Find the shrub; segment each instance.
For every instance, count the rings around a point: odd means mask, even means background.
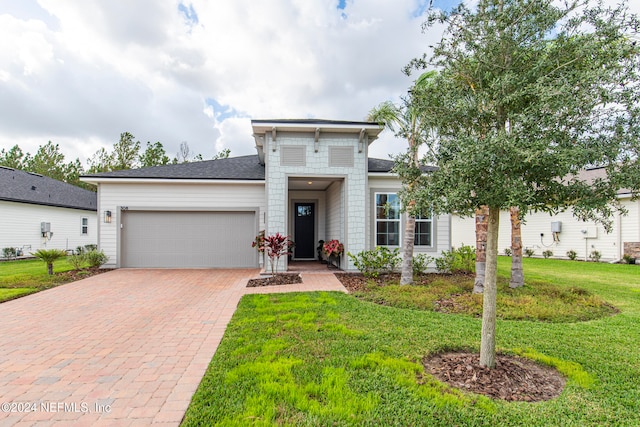
[[[428,268],[429,264],[431,264],[434,260],[434,258],[425,254],[419,254],[414,256],[412,261],[413,269],[413,274],[416,275],[422,274],[426,272]]]
[[[92,251],[96,251],[98,247],[97,246],[96,244],[87,244],[89,245],[85,245],[84,247],[87,252]]]
[[[53,265],[55,261],[66,256],[66,251],[57,249],[51,249],[47,250],[41,249],[32,254],[32,255],[46,263],[49,275],[53,275]]]
[[[525,248],[524,251],[525,256],[529,257],[529,258],[533,256],[535,254],[535,250],[531,248]]]
[[[382,273],[389,273],[395,270],[400,265],[401,261],[398,248],[391,250],[383,246],[379,246],[372,250],[363,251],[355,255],[349,252],[348,255],[357,269],[366,277],[377,277]]]
[[[577,252],[574,250],[570,250],[566,252],[567,257],[571,260],[576,260],[577,258]]]
[[[98,268],[105,264],[108,260],[108,255],[107,257],[101,249],[100,251],[94,250],[90,250],[83,255],[86,263],[93,268]]]
[[[68,260],[75,270],[79,270],[83,267],[86,262],[86,260],[85,253],[76,253],[68,257]]]
[[[504,254],[507,256],[512,256],[512,252],[511,248],[505,248],[504,250]]]
[[[442,252],[440,257],[435,260],[436,269],[442,273],[471,273],[475,272],[475,249],[470,246],[462,245],[459,249],[453,248],[451,250]]]
[[[17,255],[16,249],[12,247],[7,247],[2,249],[3,257],[8,259],[11,258],[15,258]]]
[[[546,250],[542,252],[543,257],[546,259],[547,259],[552,256],[553,256],[553,251],[551,250]]]
[[[628,264],[635,264],[637,259],[627,254],[626,253],[623,257],[624,262],[625,262]]]
[[[283,256],[291,254],[289,249],[293,246],[293,242],[289,236],[287,236],[277,233],[275,235],[265,236],[264,239],[261,252],[265,252],[270,262],[272,275],[276,273],[280,258]]]
[[[599,262],[601,257],[601,252],[594,250],[589,254],[589,258],[594,262]]]

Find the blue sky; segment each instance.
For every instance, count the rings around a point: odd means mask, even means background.
[[[304,1],[282,0],[166,0],[88,0],[67,2],[52,0],[0,0],[0,148],[8,149],[16,143],[31,153],[50,140],[59,144],[69,160],[78,157],[83,162],[101,147],[109,147],[127,130],[143,143],[161,141],[172,157],[182,141],[187,141],[193,153],[201,153],[207,159],[226,147],[236,156],[255,153],[249,120],[276,118],[323,118],[341,120],[364,120],[371,108],[386,100],[398,100],[413,81],[400,71],[412,58],[422,55],[440,36],[437,30],[422,34],[421,25],[429,0],[326,0]],[[406,143],[386,133],[371,146],[371,156],[387,158],[388,154],[403,150]],[[433,0],[436,7],[450,8],[457,3],[446,0]]]

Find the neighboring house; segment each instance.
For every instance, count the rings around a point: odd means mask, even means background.
[[[612,231],[608,234],[602,225],[591,222],[584,222],[575,218],[570,210],[553,216],[547,213],[537,212],[527,214],[521,228],[523,248],[529,248],[535,251],[534,256],[541,257],[543,252],[549,250],[553,252],[553,258],[567,258],[567,251],[574,250],[581,260],[589,260],[592,252],[597,251],[602,255],[601,261],[619,261],[625,253],[635,257],[640,257],[640,200],[632,200],[631,191],[623,189],[618,194],[619,201],[628,211],[627,215],[616,214],[612,219]],[[452,244],[457,247],[463,244],[475,246],[475,218],[462,218],[452,215]],[[502,211],[500,218],[498,251],[503,254],[505,249],[511,247],[511,228],[509,212]],[[600,168],[584,171],[580,177],[587,180],[604,176],[604,170]]]
[[[14,248],[26,255],[39,249],[60,249],[67,250],[90,244],[97,244],[97,195],[93,192],[37,174],[0,166],[0,250],[4,248]]]
[[[393,161],[367,158],[368,147],[383,129],[376,123],[320,120],[252,120],[257,155],[87,175],[81,179],[98,185],[99,213],[101,217],[109,213],[113,219],[110,223],[99,221],[99,246],[109,257],[109,267],[173,267],[177,268],[226,267],[258,267],[263,261],[251,244],[261,229],[268,235],[279,233],[290,235],[295,242],[292,260],[316,260],[318,241],[337,239],[346,247],[340,266],[348,271],[355,269],[345,252],[356,253],[380,245],[399,247],[402,238],[403,218],[399,211],[397,192],[401,187],[399,179],[391,172]],[[435,255],[450,247],[450,217],[440,217],[419,219],[416,252],[426,252]],[[286,268],[286,258],[279,269]]]

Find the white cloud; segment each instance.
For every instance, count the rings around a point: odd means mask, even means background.
[[[413,0],[347,0],[342,10],[338,0],[236,0],[220,1],[196,0],[179,2],[147,0],[86,0],[80,3],[73,0],[0,0],[0,108],[0,149],[17,144],[31,153],[49,140],[59,143],[68,158],[86,159],[102,146],[109,147],[127,130],[143,143],[161,141],[170,157],[175,155],[181,141],[187,141],[193,153],[201,153],[207,158],[227,147],[236,156],[255,152],[249,118],[318,118],[363,120],[372,107],[388,99],[397,100],[406,90],[413,79],[402,74],[400,69],[437,39],[437,32],[421,33],[422,18],[413,16],[425,2]],[[389,152],[397,152],[405,146],[386,133],[371,146],[371,155],[386,158]]]

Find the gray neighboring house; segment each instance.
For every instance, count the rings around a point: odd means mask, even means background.
[[[26,255],[39,249],[61,249],[66,250],[90,244],[97,244],[97,197],[96,193],[44,176],[37,174],[0,166],[0,248],[14,248]]]
[[[82,180],[98,185],[98,207],[100,217],[111,218],[111,222],[99,221],[99,246],[109,257],[109,267],[220,268],[260,267],[265,262],[250,244],[262,229],[268,235],[278,233],[291,235],[295,243],[292,260],[316,260],[318,240],[338,240],[346,246],[340,268],[356,270],[345,252],[355,253],[378,246],[400,247],[404,220],[396,193],[402,187],[398,177],[391,172],[393,161],[367,158],[368,148],[383,129],[376,123],[327,120],[251,120],[257,155],[86,175]],[[450,248],[450,216],[420,218],[417,222],[416,252],[427,252],[433,255]],[[286,261],[279,266],[286,270]]]

